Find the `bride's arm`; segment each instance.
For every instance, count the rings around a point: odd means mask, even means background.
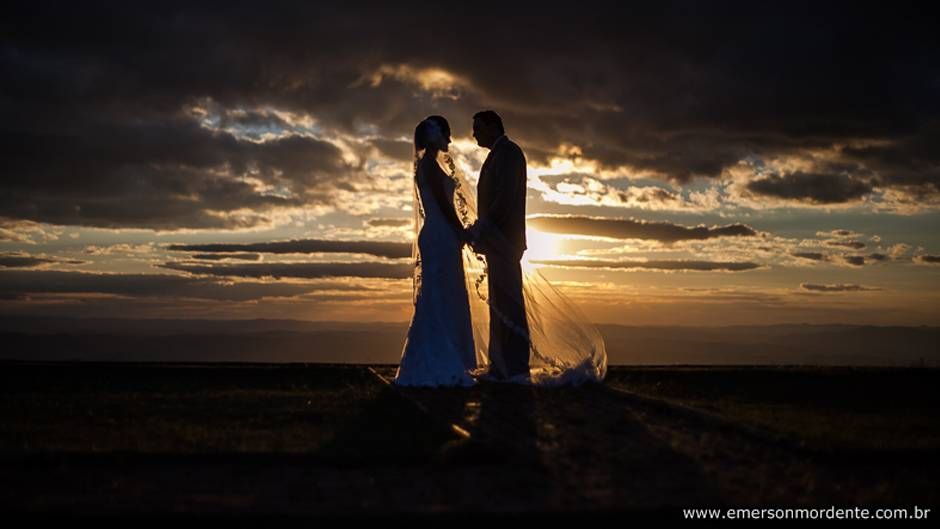
[[[429,162],[434,164],[428,172],[428,183],[438,205],[444,216],[451,225],[459,238],[463,239],[464,227],[458,217],[452,200],[447,199],[443,184],[443,178],[450,178],[437,166],[436,162]]]

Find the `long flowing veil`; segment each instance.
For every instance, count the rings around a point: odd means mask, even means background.
[[[513,377],[512,382],[549,386],[558,385],[575,385],[587,382],[601,382],[606,375],[607,357],[604,341],[599,332],[576,305],[561,292],[535,267],[523,266],[523,300],[529,331],[513,326],[498,309],[493,311],[529,343],[529,376]],[[488,261],[499,258],[475,252],[470,245],[464,245],[461,250],[464,276],[469,301],[478,374],[486,372],[491,362],[500,362],[500,358],[490,358],[488,353],[490,316],[491,310],[488,294]],[[458,216],[465,227],[472,225],[477,219],[476,191],[448,153],[438,151],[437,162],[452,179],[455,185],[454,204]],[[414,280],[415,299],[421,287],[421,258],[418,239],[424,220],[424,209],[415,178],[414,189],[414,238],[411,253],[415,263]],[[422,155],[422,151],[415,155],[415,176]],[[523,264],[527,263],[527,256],[523,254]]]

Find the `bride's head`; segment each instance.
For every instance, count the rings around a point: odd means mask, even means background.
[[[447,153],[450,142],[450,129],[449,124],[444,117],[438,115],[434,115],[427,118],[418,124],[415,130],[414,144],[416,153],[423,151],[432,152],[442,151]]]

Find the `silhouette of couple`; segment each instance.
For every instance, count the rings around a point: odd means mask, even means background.
[[[522,261],[527,248],[525,218],[527,181],[526,160],[523,150],[506,135],[501,116],[489,109],[473,115],[473,136],[480,147],[490,150],[480,171],[476,195],[449,153],[451,126],[443,116],[430,116],[419,123],[415,129],[414,200],[414,310],[394,383],[404,386],[471,386],[481,379],[522,383],[575,383],[603,378],[606,368],[606,352],[596,330],[575,318],[576,309],[539,274],[523,274]],[[538,334],[529,333],[533,324]]]

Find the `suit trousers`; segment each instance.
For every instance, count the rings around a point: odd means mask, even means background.
[[[527,374],[529,370],[529,331],[526,313],[520,257],[501,255],[487,255],[490,315],[489,354],[493,366],[500,375],[511,377],[520,374]]]

